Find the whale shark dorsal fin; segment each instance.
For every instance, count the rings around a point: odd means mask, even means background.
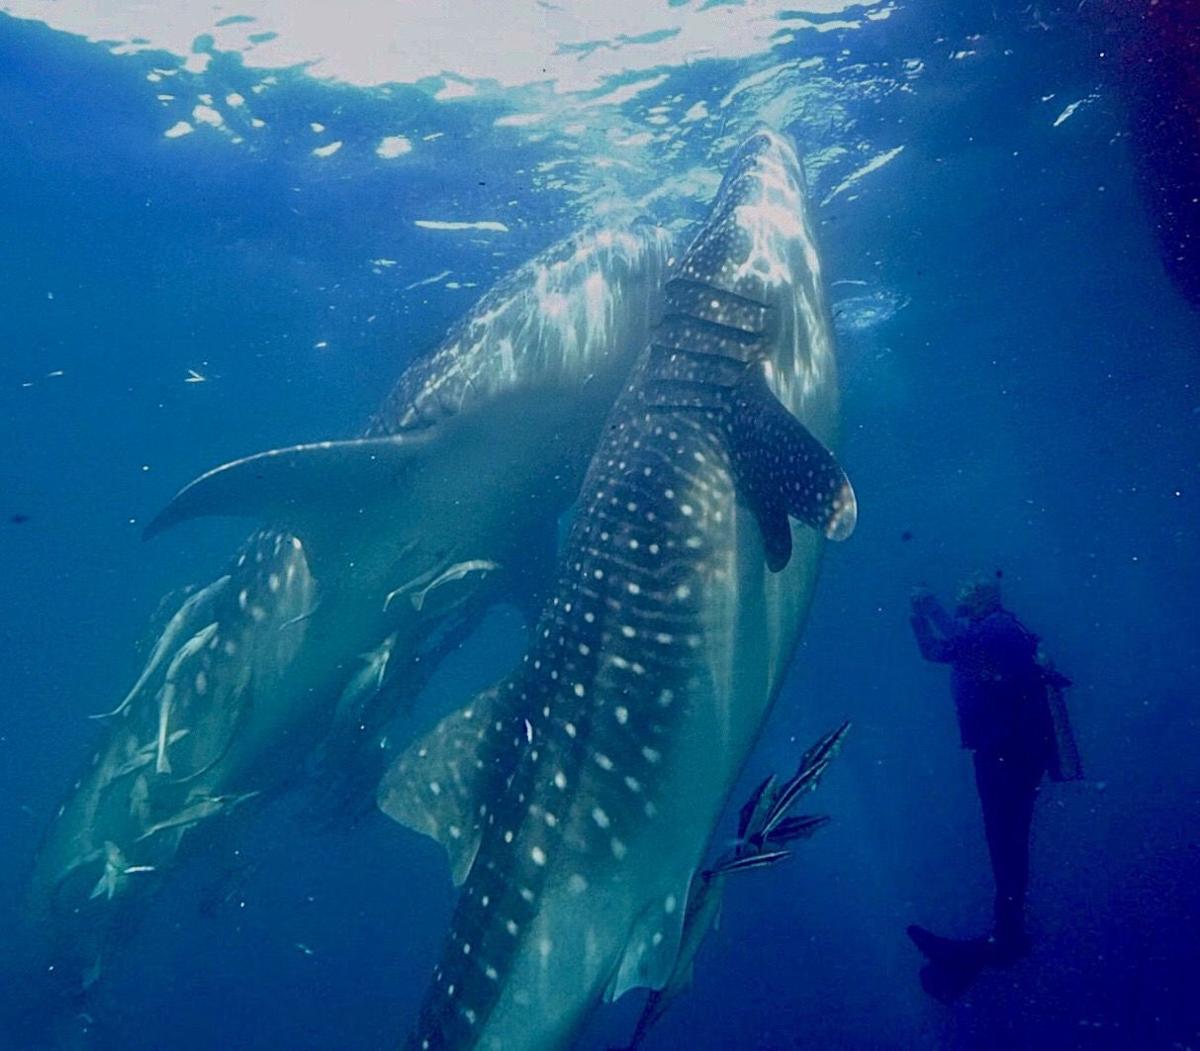
[[[282,523],[308,543],[317,534],[363,509],[364,501],[394,493],[414,468],[430,442],[424,434],[304,444],[260,453],[219,466],[186,485],[142,531],[147,540],[182,522],[201,517],[219,516],[250,517]]]
[[[499,749],[512,749],[515,734],[524,740],[519,731],[510,726],[511,716],[501,696],[505,687],[496,687],[479,694],[469,706],[443,719],[430,733],[405,750],[389,767],[378,788],[377,804],[382,812],[397,822],[440,843],[448,853],[454,885],[464,884],[478,851],[489,802],[499,796],[506,764],[497,762]]]
[[[789,515],[833,540],[845,540],[854,530],[858,510],[852,486],[832,453],[774,396],[761,370],[750,369],[735,392],[728,437],[733,470],[740,497],[756,515],[763,536],[764,550],[769,568],[776,573],[787,565],[791,552]]]
[[[612,1002],[629,990],[638,988],[661,989],[666,986],[676,968],[679,956],[688,896],[693,874],[689,872],[676,881],[676,889],[664,899],[651,902],[640,913],[632,926],[622,955],[604,992],[604,1000]]]

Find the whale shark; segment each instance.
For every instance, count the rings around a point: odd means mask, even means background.
[[[148,538],[201,515],[249,516],[264,521],[214,581],[192,592],[169,619],[132,687],[119,703],[99,713],[100,740],[50,823],[35,860],[25,917],[39,971],[71,991],[96,979],[103,947],[147,892],[167,878],[182,843],[203,833],[216,841],[232,815],[246,814],[299,779],[318,750],[331,776],[371,805],[384,762],[379,730],[499,596],[533,592],[552,566],[557,519],[574,499],[602,425],[658,312],[673,238],[661,228],[639,224],[627,230],[591,230],[569,238],[520,267],[487,293],[436,349],[407,368],[362,437],[273,450],[218,467],[183,489],[146,528]]]
[[[848,538],[858,517],[854,491],[832,453],[837,397],[833,346],[799,159],[786,137],[763,129],[737,150],[700,231],[666,281],[664,312],[603,428],[534,638],[516,670],[441,722],[396,759],[379,789],[383,812],[445,845],[459,894],[448,937],[408,1046],[412,1049],[540,1051],[571,1046],[596,1005],[638,987],[663,988],[680,959],[689,895],[721,813],[776,694],[811,594],[823,541]]]

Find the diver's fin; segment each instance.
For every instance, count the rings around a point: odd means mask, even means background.
[[[995,955],[994,943],[986,938],[956,939],[940,936],[916,924],[907,927],[907,933],[914,944],[928,960],[939,965],[959,968],[982,967],[990,963]]]
[[[984,968],[996,960],[996,950],[994,944],[986,938],[954,939],[939,936],[918,925],[909,925],[906,933],[929,962],[921,971],[921,983],[926,992],[943,1003],[950,1003],[966,991]]]
[[[499,763],[493,749],[512,746],[511,722],[497,687],[478,695],[470,705],[442,720],[427,736],[410,746],[391,764],[380,783],[376,799],[381,811],[402,825],[433,838],[447,850],[455,886],[465,882],[479,848],[486,805],[503,790],[505,764]]]
[[[762,531],[768,561],[773,571],[784,568],[790,555],[790,532],[785,542],[780,522],[780,514],[793,516],[833,540],[845,540],[853,531],[858,513],[853,489],[834,456],[781,404],[768,386],[760,369],[749,370],[734,395],[729,435],[731,457],[740,496],[755,513]]]
[[[969,990],[981,971],[983,967],[956,968],[930,962],[925,964],[920,971],[920,980],[922,987],[927,994],[948,1006]]]
[[[225,464],[205,473],[183,488],[144,529],[143,536],[147,540],[182,522],[205,516],[251,517],[283,523],[307,543],[313,531],[326,527],[332,517],[342,521],[365,510],[364,503],[396,490],[430,442],[424,432],[417,436],[398,436],[305,444],[263,452]]]
[[[687,877],[679,881],[677,891],[667,898],[668,907],[659,899],[647,905],[632,925],[623,953],[604,993],[604,1000],[612,1002],[631,989],[645,987],[655,990],[663,988],[671,977],[678,959],[691,877],[689,872]]]

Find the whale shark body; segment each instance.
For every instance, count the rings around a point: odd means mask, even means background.
[[[51,823],[35,861],[27,923],[58,982],[70,990],[95,978],[101,951],[121,916],[168,872],[182,841],[200,827],[214,835],[219,816],[247,809],[293,782],[318,743],[331,771],[371,800],[382,767],[379,733],[401,699],[415,695],[437,663],[506,589],[527,593],[542,583],[530,554],[545,546],[546,572],[552,565],[556,519],[575,497],[603,421],[657,315],[672,242],[665,231],[649,226],[579,235],[545,252],[494,287],[436,351],[407,369],[362,439],[275,450],[218,468],[185,488],[147,529],[148,536],[200,515],[248,515],[272,523],[249,539],[217,580],[190,595],[167,624],[129,695],[102,717],[104,737]]]
[[[583,485],[579,507],[530,648],[516,671],[441,723],[396,760],[381,786],[379,804],[392,817],[443,842],[461,891],[442,958],[421,1010],[410,1048],[539,1051],[570,1046],[596,1004],[633,988],[665,986],[680,958],[689,894],[719,815],[775,697],[811,594],[823,539],[847,537],[857,516],[853,491],[831,453],[837,401],[834,356],[818,261],[805,209],[801,168],[791,144],[778,134],[760,131],[738,150],[702,229],[667,281],[664,311],[609,419]]]

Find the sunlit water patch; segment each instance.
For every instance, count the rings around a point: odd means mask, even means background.
[[[565,202],[574,219],[619,219],[650,211],[661,221],[691,217],[687,207],[710,197],[728,151],[758,122],[801,132],[809,178],[824,200],[898,153],[902,143],[865,143],[847,109],[906,89],[921,72],[921,62],[864,64],[847,45],[856,34],[894,14],[894,0],[754,0],[746,4],[662,3],[599,5],[583,0],[552,5],[475,2],[434,5],[353,0],[334,9],[312,1],[246,0],[235,7],[193,5],[173,0],[150,6],[129,1],[98,5],[87,0],[6,0],[0,11],[77,35],[144,65],[147,86],[162,107],[162,135],[172,142],[220,141],[246,150],[292,148],[338,175],[358,175],[364,167],[448,163],[468,137],[474,150],[533,148],[541,155],[523,174],[529,188]],[[284,94],[300,80],[323,84],[329,91],[326,109],[292,129]],[[346,91],[390,104],[391,120],[352,121],[342,105]],[[422,215],[445,230],[468,231],[507,221],[497,213]],[[405,92],[418,92],[425,104],[418,107]]]
[[[873,329],[890,321],[909,304],[910,298],[888,289],[873,287],[866,281],[844,280],[833,283],[833,315],[836,328],[841,334],[860,333]]]

